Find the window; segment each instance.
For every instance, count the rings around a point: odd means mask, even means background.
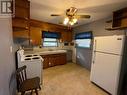
[[[60,37],[60,33],[55,32],[43,31],[42,35],[43,39],[43,46],[46,47],[57,47],[58,45],[58,40]]]
[[[57,47],[58,45],[58,40],[55,38],[44,38],[43,41],[43,46],[46,47]]]
[[[76,47],[89,48],[90,48],[91,44],[91,39],[77,39],[76,42]]]
[[[92,32],[81,32],[83,33],[79,33],[75,35],[76,47],[79,48],[77,47],[86,48],[90,48],[91,46]]]

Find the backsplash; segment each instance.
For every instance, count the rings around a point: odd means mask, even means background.
[[[41,48],[38,46],[34,47],[33,50],[34,51],[41,51],[54,50],[64,49],[68,50],[72,50],[73,46],[65,46],[64,43],[59,43],[58,47],[41,47]]]

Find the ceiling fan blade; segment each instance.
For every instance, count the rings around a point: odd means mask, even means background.
[[[81,18],[88,18],[88,19],[92,16],[88,15],[76,15],[75,17],[80,19]]]
[[[51,14],[51,16],[62,16],[59,14]]]

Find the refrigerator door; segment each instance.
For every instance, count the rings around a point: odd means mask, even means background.
[[[91,73],[90,80],[102,88],[105,89],[105,90],[113,95],[116,95],[118,84],[119,77],[121,64],[121,60],[122,56],[108,54],[97,52],[95,52],[94,54],[95,60],[94,58],[94,63],[92,63]]]
[[[95,37],[94,40],[94,49],[95,51],[99,51],[108,53],[122,55],[123,46],[124,40],[124,36],[105,36],[103,37]]]

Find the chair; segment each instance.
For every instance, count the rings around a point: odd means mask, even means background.
[[[17,83],[19,92],[21,92],[21,95],[24,95],[26,91],[30,91],[31,89],[31,95],[32,95],[33,90],[35,90],[36,95],[38,95],[38,89],[37,91],[38,88],[41,89],[40,84],[40,78],[39,77],[35,77],[30,79],[27,79],[26,70],[26,66],[25,66],[18,68],[16,71]]]

